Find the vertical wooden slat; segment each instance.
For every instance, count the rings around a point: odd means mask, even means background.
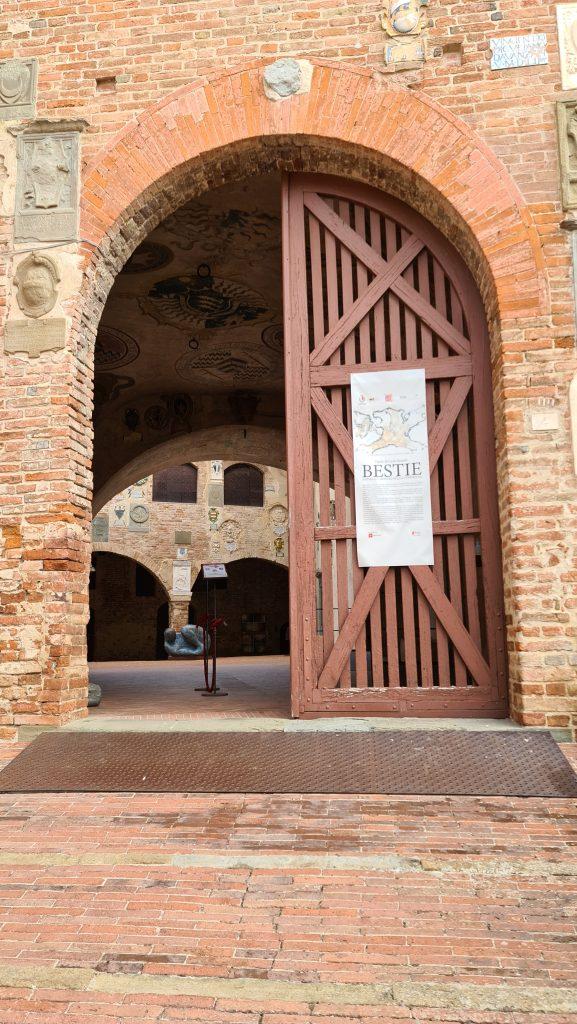
[[[308,319],[306,302],[307,286],[303,192],[295,185],[290,186],[288,176],[283,176],[281,195],[285,370],[286,381],[299,381],[299,387],[287,387],[285,396],[287,429],[287,463],[289,524],[291,690],[291,712],[296,716],[306,710],[311,702],[320,667],[315,662],[314,634],[316,619],[313,478],[312,465],[312,434],[310,392],[310,369]]]
[[[418,676],[418,681],[422,687],[431,687],[433,683],[433,666],[431,628],[429,606],[421,590],[417,587],[417,610],[419,661],[420,669]],[[410,310],[405,309],[407,359],[416,359],[418,355],[417,344],[417,324],[415,315]],[[419,279],[418,268],[412,265],[407,268],[403,275],[412,287],[419,288]]]
[[[476,514],[473,499],[471,463],[470,454],[470,430],[468,406],[467,401],[461,410],[457,423],[457,435],[460,487],[461,515],[462,519],[471,518]],[[469,631],[477,646],[482,650],[482,643],[477,590],[476,537],[469,535],[463,535],[461,541],[463,551],[468,625]],[[451,288],[451,301],[453,313],[453,325],[463,332],[464,322],[462,307],[454,288]]]
[[[329,330],[335,325],[339,318],[337,251],[335,237],[326,229],[325,236],[326,278],[327,292],[328,326]],[[336,554],[335,561],[336,577],[337,615],[339,632],[346,620],[349,608],[347,540],[335,540]],[[335,496],[336,525],[346,525],[345,480],[345,466],[341,454],[333,443],[332,448],[333,474],[333,485]],[[341,396],[341,388],[330,388],[330,400],[340,420],[342,415]],[[339,681],[341,687],[348,688],[351,684],[351,676],[350,665],[347,661]],[[330,358],[331,366],[340,363],[340,352],[337,348]]]
[[[400,316],[400,304],[398,299],[390,292],[388,296],[389,322],[391,345],[391,359],[402,359]],[[395,224],[387,218],[385,230],[386,234],[387,255],[389,260],[397,251]]]
[[[497,491],[492,385],[488,332],[483,307],[479,296],[471,284],[470,303],[471,307],[470,324],[473,371],[474,418],[475,424],[474,446],[476,464],[480,482],[478,498],[481,529],[482,566],[489,662],[494,674],[494,696],[504,698],[507,690],[504,611],[502,586],[501,551],[496,495]]]
[[[382,639],[381,601],[379,593],[373,603],[369,616],[371,644],[372,687],[384,686]],[[361,362],[371,363],[370,321],[366,317],[359,327],[360,353]],[[367,685],[366,656],[366,640],[364,632],[357,643],[357,679],[363,680],[356,685]],[[356,204],[354,208],[354,221],[352,225],[360,236],[367,242],[365,211],[363,206]],[[358,260],[356,266],[358,292],[360,296],[369,283],[369,276],[365,267]],[[378,218],[376,228],[373,217],[370,223],[373,248],[380,252],[380,222]],[[381,318],[380,324],[375,326],[384,359],[384,322]],[[356,593],[364,575],[358,567],[354,559],[355,589]],[[352,303],[352,278],[349,293],[347,281],[347,295]],[[351,480],[351,499],[354,505],[353,480]],[[349,390],[348,394],[349,410],[349,422],[351,417]],[[359,663],[363,658],[363,667],[359,671]],[[375,234],[378,230],[377,242],[375,247]],[[341,216],[345,212],[341,205]],[[383,305],[381,300],[380,306],[382,311]]]
[[[382,298],[375,306],[373,311],[374,321],[375,349],[375,358],[376,362],[385,362],[386,358],[385,304]],[[371,210],[370,217],[371,245],[380,255],[381,252],[381,219],[377,211]]]
[[[398,687],[400,683],[399,648],[398,618],[396,600],[395,571],[391,570],[387,574],[384,585],[385,605],[385,628],[387,652],[387,671],[389,687]]]
[[[435,632],[436,642],[438,682],[440,686],[450,685],[450,674],[448,644],[445,632],[439,629],[437,624]],[[429,302],[431,295],[428,258],[427,253],[423,252],[418,256],[417,269],[420,294]],[[431,493],[432,515],[434,520],[439,520],[440,513],[439,468],[437,464],[432,473],[430,483]],[[442,538],[436,535],[433,540],[434,560],[433,570],[439,582],[443,585],[443,557]],[[436,420],[435,402],[435,382],[428,382],[426,389],[427,411],[429,430]],[[421,323],[422,357],[428,358],[433,356],[433,335],[427,324]]]
[[[310,266],[314,346],[320,345],[324,338],[324,317],[320,230],[318,221],[312,215],[309,220]],[[323,646],[325,662],[333,646],[334,640],[333,580],[332,573],[332,542],[323,541],[320,546]],[[328,436],[324,425],[317,418],[317,453],[319,476],[319,525],[330,525],[330,482],[328,448]]]
[[[448,519],[457,519],[455,481],[455,468],[453,446],[453,435],[451,434],[447,441],[443,450],[442,466],[445,501],[445,514]],[[457,536],[448,536],[445,541],[446,545],[449,577],[450,599],[461,618],[463,618],[462,593],[460,571],[460,556]],[[446,279],[444,271],[436,259],[434,265],[435,303],[437,310],[447,317],[447,306],[445,285]],[[467,686],[467,669],[458,651],[453,647],[455,678],[456,686]],[[450,381],[440,381],[441,409],[451,389]]]
[[[341,273],[343,308],[348,309],[354,301],[353,280],[353,263],[351,254],[341,245]],[[355,645],[355,681],[358,688],[368,686],[366,636],[364,628],[358,635]],[[353,593],[356,597],[364,579],[364,572],[358,565],[355,546],[353,546],[351,564]],[[344,352],[345,362],[349,365],[356,362],[355,341],[354,335],[349,335],[344,344]],[[364,322],[360,325],[361,353],[371,355],[367,335],[368,325]],[[339,203],[339,214],[351,227],[355,227],[355,218],[351,221],[349,203]],[[346,477],[349,484],[351,515],[355,515],[354,478],[350,472],[346,469]],[[366,287],[368,276],[357,260],[357,269],[359,294]],[[350,391],[348,387],[345,396],[347,420],[351,424],[351,404]]]

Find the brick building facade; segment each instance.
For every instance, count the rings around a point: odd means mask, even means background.
[[[555,4],[506,0],[404,5],[418,20],[401,23],[388,3],[383,32],[381,4],[167,2],[35,6],[7,0],[0,16],[0,61],[33,62],[0,75],[1,315],[4,328],[0,393],[3,445],[0,457],[2,626],[2,736],[28,721],[59,722],[85,714],[90,522],[106,501],[131,483],[167,465],[216,458],[284,466],[282,385],[275,385],[272,353],[278,355],[279,274],[269,272],[279,254],[243,278],[244,237],[256,239],[263,250],[276,212],[273,188],[263,188],[263,208],[248,227],[235,222],[236,269],[219,267],[231,213],[222,199],[243,182],[273,181],[282,172],[325,173],[368,184],[404,202],[447,237],[470,272],[482,299],[490,334],[495,433],[485,441],[497,468],[511,715],[525,724],[576,725],[577,614],[575,536],[577,488],[572,448],[569,389],[577,369],[570,233],[572,146],[570,77],[562,81]],[[172,343],[166,290],[135,291],[129,257],[149,238],[137,269],[146,275],[178,236],[182,278],[186,252],[195,253],[196,297],[218,287],[246,323],[264,293],[269,311],[257,349],[225,347],[222,307],[202,327],[223,331],[219,362],[199,362],[207,341],[189,314],[181,321],[175,379],[164,373],[160,352]],[[147,367],[131,356],[130,311],[137,307],[149,321]],[[559,164],[555,102],[563,100],[561,133],[567,168]],[[100,341],[93,434],[94,348],[100,323]],[[279,75],[266,69],[286,55],[298,59]],[[206,226],[220,217],[221,235],[205,246]],[[221,284],[227,279],[252,286],[247,298]],[[561,43],[571,70],[571,42]],[[189,220],[177,217],[188,203]]]

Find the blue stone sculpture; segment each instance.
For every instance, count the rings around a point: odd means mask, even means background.
[[[177,631],[172,628],[166,629],[164,633],[164,645],[166,653],[170,656],[175,657],[188,657],[201,655],[204,651],[204,632],[202,627],[191,624],[182,627],[180,631]]]

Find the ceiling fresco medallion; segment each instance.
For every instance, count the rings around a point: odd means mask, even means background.
[[[94,388],[94,402],[96,406],[115,400],[121,392],[133,386],[135,382],[133,378],[129,376],[116,374],[108,372],[99,372],[95,375]]]
[[[143,242],[135,251],[123,268],[122,273],[131,274],[137,274],[146,273],[160,269],[168,265],[173,260],[174,255],[171,249],[166,246],[157,243]]]
[[[185,329],[192,327],[210,329],[235,327],[250,322],[262,320],[268,313],[267,307],[262,295],[236,282],[214,277],[208,264],[199,264],[196,274],[178,276],[157,282],[145,298],[138,300],[142,311],[155,319],[158,323]]]
[[[279,354],[283,353],[284,347],[284,332],[282,323],[277,323],[267,327],[262,331],[261,340],[266,347]]]
[[[166,406],[154,405],[146,409],[144,415],[145,424],[152,430],[161,432],[167,429],[169,425],[169,413]]]
[[[144,420],[149,429],[160,432],[170,430],[171,434],[182,432],[190,432],[192,428],[191,418],[194,411],[194,403],[190,395],[182,393],[160,396],[164,405],[155,404],[145,409]]]
[[[250,356],[244,358],[233,355],[230,350],[216,350],[200,356],[192,353],[186,353],[179,358],[175,365],[176,372],[183,380],[197,381],[199,372],[203,371],[210,376],[222,381],[227,381],[235,384],[243,382],[257,382],[267,378],[276,379],[279,373],[274,373],[269,365]]]
[[[103,370],[110,370],[125,366],[134,361],[140,353],[140,349],[136,341],[126,333],[117,329],[106,327],[101,327],[98,332],[96,340],[94,361],[96,371]]]
[[[279,248],[281,230],[279,217],[257,210],[242,210],[237,208],[220,211],[192,202],[181,208],[163,222],[162,228],[174,237],[179,247],[183,250],[200,249],[208,254],[222,254],[223,245],[234,246],[235,253],[241,252],[246,255]]]

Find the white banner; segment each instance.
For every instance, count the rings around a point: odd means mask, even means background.
[[[355,481],[357,556],[359,566],[387,566],[432,565],[434,561],[427,425],[425,371],[419,369],[352,374],[351,379]]]

